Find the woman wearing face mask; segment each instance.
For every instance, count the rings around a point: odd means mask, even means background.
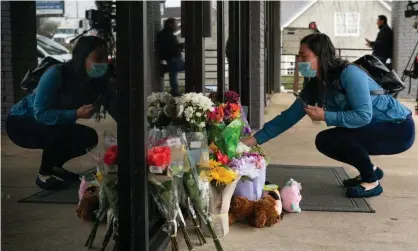
[[[317,149],[326,156],[353,166],[360,172],[359,176],[344,181],[348,197],[370,197],[380,195],[383,191],[379,181],[383,176],[383,171],[371,162],[369,155],[387,155],[396,154],[406,151],[413,145],[415,138],[415,127],[411,115],[411,111],[389,95],[371,95],[369,91],[382,89],[365,71],[354,65],[349,65],[335,56],[335,49],[327,35],[323,34],[313,34],[306,37],[301,41],[298,64],[300,73],[305,77],[304,87],[299,98],[288,109],[268,123],[252,137],[244,139],[244,143],[250,146],[263,143],[279,135],[294,125],[307,114],[314,121],[323,121],[329,126],[335,126],[335,128],[324,130],[317,135],[315,142]]]
[[[78,119],[91,117],[101,107],[95,107],[94,102],[100,97],[106,110],[115,118],[115,99],[108,87],[107,71],[108,67],[108,58],[106,42],[98,37],[86,36],[79,39],[73,51],[72,60],[61,65],[52,66],[42,76],[35,92],[25,97],[13,106],[6,122],[6,130],[11,141],[20,147],[43,150],[40,168],[35,182],[41,189],[59,189],[63,187],[63,181],[75,181],[79,179],[78,175],[64,169],[63,165],[69,160],[85,154],[87,149],[97,146],[98,136],[94,129],[77,123]]]

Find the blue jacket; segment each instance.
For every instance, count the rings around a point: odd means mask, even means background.
[[[320,92],[316,81],[311,85],[305,80],[304,87],[300,94],[301,98],[311,105],[317,104],[325,108],[325,121],[328,126],[332,126],[348,128],[358,128],[366,125],[372,122],[391,122],[398,123],[404,121],[411,111],[391,96],[389,95],[370,95],[370,91],[380,89],[382,89],[366,72],[354,65],[348,65],[342,72],[340,78],[341,87],[345,90],[345,94],[336,88],[332,88],[332,84],[324,87],[325,91]],[[258,143],[261,144],[281,134],[294,125],[306,115],[302,101],[297,99],[290,107],[272,120],[265,124],[263,128],[254,135]]]
[[[76,112],[78,108],[84,105],[92,104],[101,94],[105,95],[104,101],[103,105],[113,118],[116,120],[115,114],[116,110],[116,100],[110,91],[107,85],[107,78],[79,80],[70,66],[65,65],[54,66],[46,71],[41,78],[37,88],[34,92],[26,96],[12,107],[9,115],[16,116],[21,116],[34,118],[39,122],[46,125],[65,124],[72,124],[76,123],[77,117]]]

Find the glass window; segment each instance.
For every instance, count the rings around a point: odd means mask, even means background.
[[[346,13],[336,12],[338,13],[334,13],[334,35],[337,36],[344,36],[348,37],[359,36],[360,34],[360,14],[356,12],[344,12]]]
[[[66,48],[50,39],[47,38],[42,36],[37,36],[37,45],[39,46],[49,54],[52,55],[56,55],[69,54],[70,52]]]

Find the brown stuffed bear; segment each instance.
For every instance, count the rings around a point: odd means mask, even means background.
[[[280,221],[280,217],[277,212],[276,207],[276,200],[270,196],[267,196],[257,201],[249,201],[247,198],[239,196],[240,197],[233,197],[231,203],[229,214],[229,223],[232,224],[237,221],[246,222],[251,225],[257,228],[262,228],[265,226],[272,226]]]
[[[84,220],[89,221],[91,222],[95,220],[94,210],[95,211],[100,208],[99,207],[99,188],[95,186],[93,186],[86,189],[82,198],[76,211],[78,217]]]

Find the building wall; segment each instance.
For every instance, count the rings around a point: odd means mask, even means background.
[[[418,40],[417,30],[411,27],[414,21],[414,18],[405,18],[404,13],[406,8],[407,2],[400,2],[394,1],[392,4],[392,23],[394,34],[394,61],[393,59],[394,70],[401,76],[404,70],[407,65],[409,59]],[[418,98],[418,80],[411,80],[411,92],[412,93],[408,94],[409,84],[409,78],[407,78],[405,82],[407,84],[407,88],[399,94],[399,98],[411,98],[415,99]],[[415,56],[417,52],[416,50],[414,56]]]
[[[20,83],[28,70],[36,67],[37,63],[36,36],[36,8],[35,1],[1,1],[1,8],[2,13],[1,20],[2,25],[1,30],[1,44],[2,48],[1,55],[2,60],[1,95],[2,99],[1,114],[1,129],[4,130],[5,120],[13,104],[20,100],[25,94],[20,88]]]
[[[1,128],[3,132],[6,117],[10,109],[14,102],[13,74],[12,67],[12,47],[11,40],[12,42],[11,31],[10,2],[9,1],[2,1],[1,4]]]
[[[250,124],[253,129],[260,129],[264,123],[264,108],[265,104],[264,81],[264,55],[265,43],[264,39],[265,33],[264,31],[265,27],[265,2],[250,1],[250,34],[251,38],[250,43],[250,68],[251,72],[250,75],[251,95],[250,99],[251,103],[250,113]]]
[[[312,21],[316,22],[320,31],[327,34],[330,37],[336,48],[342,48],[369,49],[365,44],[365,38],[372,40],[374,40],[378,32],[376,22],[378,14],[387,16],[389,24],[391,24],[391,11],[386,8],[378,1],[317,1],[298,18],[287,27],[299,27],[308,28],[308,24]],[[358,12],[360,15],[360,32],[359,36],[353,37],[343,37],[335,36],[334,29],[334,14],[338,12]],[[286,10],[283,9],[282,12]]]

